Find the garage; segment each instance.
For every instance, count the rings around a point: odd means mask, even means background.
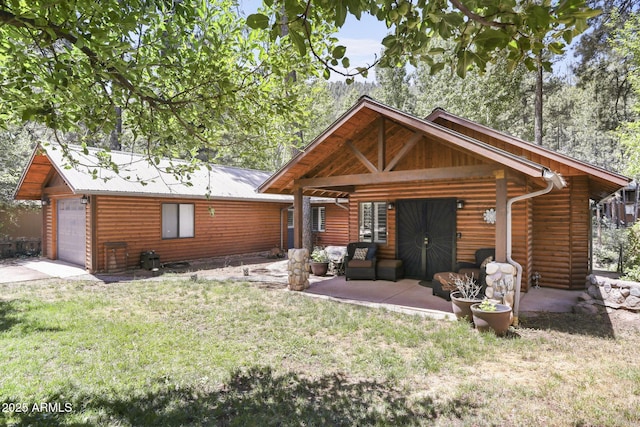
[[[86,239],[85,206],[80,199],[62,199],[58,201],[58,207],[57,211],[58,217],[58,259],[85,267]]]

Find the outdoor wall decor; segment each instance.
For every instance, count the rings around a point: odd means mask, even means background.
[[[495,224],[496,220],[496,212],[494,208],[491,208],[486,210],[483,214],[484,221],[489,224]]]

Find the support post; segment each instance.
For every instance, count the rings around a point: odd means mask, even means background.
[[[298,249],[303,247],[303,187],[296,187],[294,190],[294,210],[293,214],[294,230],[294,248],[298,248]]]
[[[496,178],[496,220],[495,243],[496,257],[495,261],[502,263],[506,262],[507,242],[507,182],[504,170],[499,170],[495,172]]]

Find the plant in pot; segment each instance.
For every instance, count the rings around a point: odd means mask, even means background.
[[[311,255],[311,270],[314,275],[318,276],[322,276],[326,275],[328,268],[329,263],[329,259],[327,254],[325,250],[321,248],[314,248],[314,249]]]
[[[482,290],[482,285],[474,280],[473,275],[470,276],[458,274],[451,274],[450,278],[455,285],[457,290],[453,291],[450,296],[451,298],[452,308],[453,312],[458,320],[465,319],[470,322],[473,322],[473,315],[470,307],[474,304],[482,302],[481,292]]]
[[[496,335],[501,336],[507,332],[512,321],[512,310],[510,306],[496,302],[495,300],[486,299],[479,303],[475,304],[470,307],[473,314],[473,321],[478,331],[482,332],[493,331]]]

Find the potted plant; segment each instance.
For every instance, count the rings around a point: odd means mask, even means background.
[[[503,335],[507,332],[512,320],[512,310],[510,306],[498,303],[493,300],[486,299],[479,303],[474,304],[470,307],[473,314],[473,321],[477,329],[481,332],[492,331],[499,336]]]
[[[326,275],[328,268],[329,263],[329,259],[325,250],[320,248],[314,248],[314,249],[311,255],[311,269],[313,274],[317,276],[322,276]]]
[[[451,300],[453,312],[458,320],[465,319],[470,322],[473,322],[473,315],[470,308],[472,304],[480,303],[482,299],[480,294],[482,290],[482,285],[474,281],[473,275],[470,276],[458,274],[451,274],[451,279],[454,283],[456,287],[455,291],[451,292]]]

